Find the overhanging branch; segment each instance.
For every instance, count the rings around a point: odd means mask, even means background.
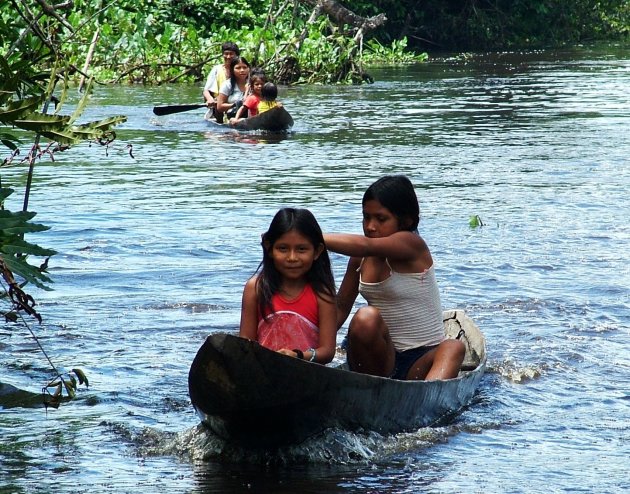
[[[301,2],[320,9],[335,21],[339,25],[349,25],[365,33],[381,26],[387,21],[387,17],[382,13],[372,17],[367,18],[358,15],[338,3],[334,0],[298,0]]]

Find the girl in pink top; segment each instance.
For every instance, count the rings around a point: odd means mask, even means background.
[[[268,230],[262,237],[263,259],[255,275],[247,281],[243,293],[240,328],[239,336],[260,342],[264,346],[286,355],[324,364],[330,362],[334,356],[336,347],[336,312],[334,280],[329,257],[325,247],[321,229],[311,212],[305,209],[283,208],[275,215]]]
[[[238,110],[235,117],[229,120],[229,124],[233,126],[236,123],[244,118],[252,117],[258,115],[258,106],[262,97],[262,89],[266,81],[265,75],[260,74],[255,74],[250,77],[249,85],[251,92],[244,100],[242,105]],[[247,117],[244,117],[245,111],[247,109]]]

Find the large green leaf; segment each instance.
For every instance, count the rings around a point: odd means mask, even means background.
[[[128,117],[121,115],[117,116],[111,117],[102,120],[72,127],[72,132],[83,140],[90,139],[97,139],[101,137],[114,126],[126,121]]]
[[[93,78],[89,78],[84,88],[84,92],[75,109],[73,113],[70,118],[70,122],[74,122],[80,117],[87,105],[89,98],[92,94],[93,82]]]
[[[44,284],[52,281],[36,267],[29,265],[26,259],[27,254],[44,257],[49,257],[57,253],[53,250],[41,247],[35,244],[25,241],[23,237],[25,233],[38,232],[49,230],[48,226],[30,222],[37,213],[28,211],[13,212],[5,209],[0,209],[0,257],[14,274],[21,276],[24,280],[44,289],[50,289]],[[14,192],[13,188],[0,187],[0,202],[2,202]]]
[[[40,132],[43,136],[47,138],[60,144],[65,144],[69,145],[77,143],[82,140],[81,136],[71,131],[64,129],[53,129]]]
[[[36,216],[37,212],[24,211],[20,211],[14,212],[7,210],[2,209],[0,212],[0,220],[8,218],[11,219],[17,219],[21,221],[27,221],[31,219]],[[0,199],[4,200],[12,194],[14,190],[10,188],[2,188],[0,191]]]
[[[47,290],[53,290],[44,283],[52,283],[51,279],[37,268],[28,264],[24,258],[18,257],[0,252],[0,257],[11,271],[13,273],[20,276],[26,281],[33,284],[42,289]]]
[[[119,124],[123,123],[127,121],[127,117],[123,115],[114,116],[110,117],[97,121],[92,122],[86,125],[93,128],[102,130],[103,131],[108,130],[112,127]]]
[[[10,235],[22,235],[25,233],[32,233],[46,231],[50,229],[48,226],[36,223],[32,223],[22,224],[15,222],[15,224],[0,227],[0,240]],[[0,221],[0,224],[4,224],[5,222]]]
[[[5,187],[1,187],[0,190],[0,204],[4,202],[6,198],[7,198],[14,192],[14,188]],[[0,217],[2,217],[6,210],[0,209]]]
[[[17,142],[17,138],[11,134],[3,132],[0,132],[0,142],[7,147],[14,151],[18,148],[16,142]]]
[[[0,108],[0,122],[11,124],[16,120],[31,114],[37,110],[44,100],[44,95],[34,96],[22,99],[11,101],[4,106]]]
[[[13,120],[14,125],[25,130],[36,132],[53,141],[63,144],[74,144],[84,140],[97,139],[103,136],[103,134],[114,126],[126,121],[127,117],[122,115],[110,117],[105,119],[74,126],[70,125],[72,118],[68,116],[38,113],[37,112],[26,115],[19,119]]]
[[[64,130],[64,128],[68,123],[70,119],[68,116],[54,115],[45,114],[36,112],[26,115],[21,118],[14,120],[13,124],[20,128],[40,133],[44,131]]]
[[[8,254],[29,254],[44,257],[48,257],[56,254],[55,250],[43,248],[39,246],[25,241],[16,236],[9,242],[5,242],[3,241],[0,247],[0,252]]]

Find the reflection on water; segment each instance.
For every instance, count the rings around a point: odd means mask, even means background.
[[[204,135],[210,139],[217,139],[221,141],[246,144],[258,145],[271,144],[278,144],[285,140],[290,138],[292,134],[289,132],[241,132],[234,130],[230,132],[226,132],[222,134],[217,134],[213,132],[208,132]]]
[[[49,263],[55,291],[33,292],[45,322],[32,327],[57,365],[63,368],[82,367],[91,381],[75,400],[54,411],[7,406],[0,411],[0,490],[56,492],[380,492],[623,492],[627,487],[630,368],[628,341],[630,269],[627,260],[630,169],[628,70],[627,50],[584,51],[478,55],[374,72],[376,84],[358,87],[299,87],[282,90],[280,97],[295,119],[293,131],[278,137],[211,129],[196,111],[156,118],[150,110],[157,104],[198,103],[201,88],[180,86],[97,88],[86,120],[120,113],[130,116],[109,149],[82,145],[37,165],[31,202],[37,221],[53,227],[29,240],[60,251]],[[293,448],[272,452],[240,451],[202,429],[187,395],[187,375],[191,360],[209,332],[237,330],[242,286],[255,270],[261,255],[259,237],[279,207],[291,205],[311,208],[325,231],[360,231],[360,199],[367,185],[384,173],[407,173],[417,186],[422,214],[420,230],[432,249],[444,307],[465,308],[488,337],[489,367],[473,404],[437,426],[395,436],[331,431]],[[7,326],[0,329],[1,382],[37,394],[50,375],[45,361],[26,331]],[[3,186],[23,187],[24,169],[7,167],[2,173]],[[336,279],[343,277],[345,258],[332,255]],[[479,215],[484,226],[471,228],[469,217]]]

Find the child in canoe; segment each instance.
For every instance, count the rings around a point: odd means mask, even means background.
[[[252,117],[258,115],[258,107],[262,97],[262,90],[266,80],[264,74],[259,73],[255,73],[250,76],[249,84],[250,94],[246,96],[241,106],[238,110],[235,117],[229,120],[229,124],[232,126],[244,118]]]
[[[224,82],[219,91],[216,105],[217,111],[226,115],[225,122],[234,117],[245,96],[250,73],[250,64],[244,57],[238,56],[231,60],[230,65],[230,78]]]
[[[445,339],[440,297],[434,270],[434,264],[429,248],[417,230],[419,219],[419,204],[412,184],[406,176],[384,176],[371,185],[364,194],[362,202],[364,235],[346,234],[324,234],[326,247],[331,251],[351,256],[338,295],[338,328],[345,322],[359,293],[367,300],[368,306],[359,308],[349,323],[347,357],[351,370],[369,374],[399,379],[418,380],[449,379],[457,376],[465,354],[464,344],[460,340]]]
[[[230,70],[231,61],[235,58],[240,55],[240,50],[237,44],[230,42],[224,42],[222,46],[223,63],[214,66],[209,74],[203,90],[203,96],[210,113],[208,117],[212,116],[219,122],[223,122],[223,114],[217,112],[216,107],[219,91],[224,82],[229,79],[231,75]]]
[[[334,280],[329,257],[325,247],[321,228],[310,211],[305,209],[283,208],[276,213],[267,232],[262,235],[263,258],[255,275],[246,282],[243,293],[239,336],[258,341],[261,345],[289,356],[323,364],[330,362],[334,356],[336,345],[336,312]]]
[[[282,106],[281,102],[277,101],[278,91],[277,87],[274,83],[268,82],[263,85],[261,96],[261,100],[258,106],[258,112],[263,113],[273,108]]]

